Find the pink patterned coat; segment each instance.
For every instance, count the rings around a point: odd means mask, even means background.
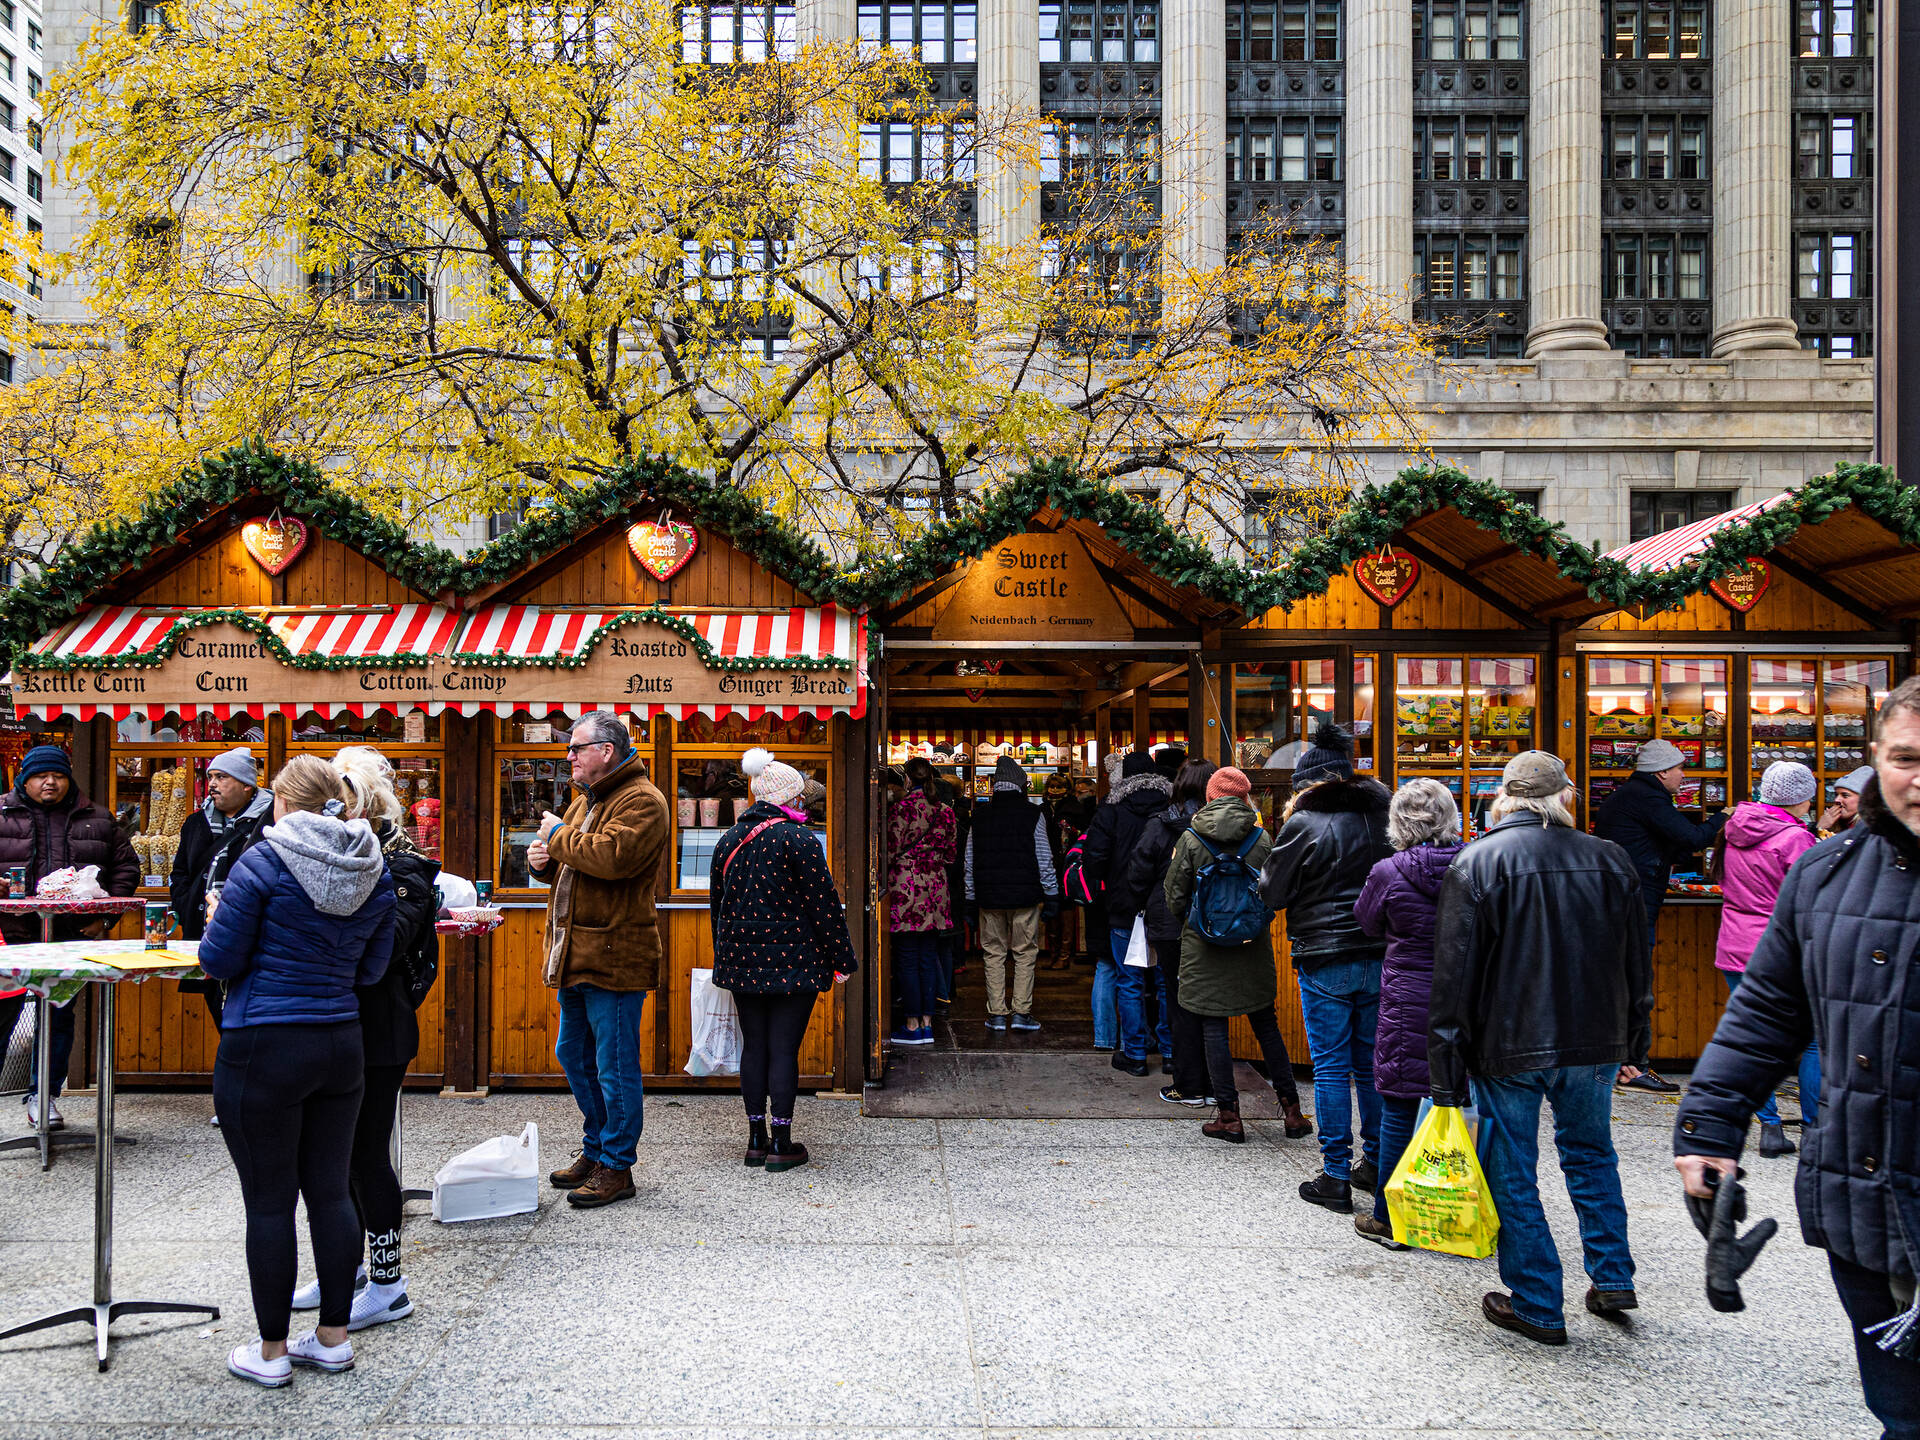
[[[888,820],[888,838],[891,857],[889,875],[889,927],[894,932],[944,931],[953,927],[946,867],[954,860],[956,851],[956,820],[951,806],[929,800],[922,791],[911,790],[893,804]]]

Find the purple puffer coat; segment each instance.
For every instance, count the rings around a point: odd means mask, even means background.
[[[1382,972],[1374,1066],[1374,1087],[1380,1095],[1414,1100],[1429,1094],[1428,1025],[1432,982],[1435,920],[1442,881],[1462,846],[1454,844],[1443,846],[1421,845],[1399,852],[1373,865],[1355,906],[1355,915],[1366,934],[1387,940]]]

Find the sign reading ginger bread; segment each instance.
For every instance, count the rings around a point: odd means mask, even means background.
[[[1034,532],[1009,537],[972,562],[931,631],[934,639],[959,641],[1000,640],[1012,645],[1134,640],[1134,630],[1112,592],[1095,567],[1082,542],[1070,533]]]

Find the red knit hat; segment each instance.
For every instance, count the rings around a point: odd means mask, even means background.
[[[1251,785],[1245,773],[1235,767],[1222,767],[1213,773],[1207,784],[1206,797],[1210,801],[1225,797],[1244,799],[1250,795]]]

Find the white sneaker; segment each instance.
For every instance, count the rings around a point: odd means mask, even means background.
[[[218,1114],[210,1116],[208,1124],[212,1127],[218,1128],[222,1125]]]
[[[296,1311],[306,1311],[317,1310],[321,1304],[321,1292],[318,1278],[295,1290],[290,1307]],[[354,1282],[356,1297],[369,1284],[366,1269],[362,1266],[357,1269]]]
[[[29,1091],[25,1098],[25,1104],[29,1129],[38,1130],[37,1091]],[[49,1122],[48,1127],[50,1132],[63,1130],[66,1123],[55,1102],[50,1097],[48,1107]]]
[[[261,1339],[257,1339],[235,1348],[228,1355],[228,1369],[233,1375],[268,1388],[284,1388],[292,1383],[291,1361],[285,1356],[272,1360],[263,1359]]]
[[[381,1324],[406,1318],[414,1311],[403,1278],[390,1285],[370,1283],[355,1296],[347,1328],[349,1332],[356,1332]]]
[[[292,1364],[320,1370],[329,1373],[338,1373],[353,1369],[355,1361],[351,1341],[345,1341],[339,1346],[327,1346],[318,1341],[316,1333],[311,1332],[289,1340],[287,1358]]]

